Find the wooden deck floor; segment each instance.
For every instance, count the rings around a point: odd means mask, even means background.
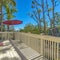
[[[0,46],[0,60],[21,60],[20,56],[18,54],[15,50],[13,46],[10,44],[9,40],[4,41],[2,42],[6,45],[4,46]]]

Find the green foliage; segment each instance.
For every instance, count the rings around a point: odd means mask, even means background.
[[[49,12],[53,10],[53,8],[48,8],[48,10]]]
[[[28,24],[24,27],[24,31],[27,32],[32,32],[34,27],[32,24]]]
[[[34,0],[33,2],[32,0],[32,4],[35,4]]]
[[[6,0],[8,1],[4,0],[0,0],[3,2],[1,4],[4,9],[5,9],[5,13],[4,11],[3,14],[2,18],[4,18],[5,15],[5,19],[10,20],[15,17],[14,13],[17,12],[16,8],[16,4],[15,0]],[[8,28],[9,31],[9,26],[7,26]]]
[[[38,14],[40,14],[42,12],[41,9],[38,9]]]
[[[16,6],[15,0],[9,0],[7,1],[3,0],[2,8],[3,6],[5,10],[5,13],[3,13],[5,17],[6,15],[6,19],[11,19],[15,17],[14,15],[13,15],[16,11],[17,13]],[[5,2],[5,3],[4,4],[4,2]]]
[[[56,12],[55,15],[55,23],[57,26],[60,25],[60,13]]]
[[[25,29],[21,29],[20,32],[23,32],[36,34],[40,34],[38,27],[39,26],[36,26],[32,24],[28,24],[23,28]]]

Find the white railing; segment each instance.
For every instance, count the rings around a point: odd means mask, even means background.
[[[60,37],[55,37],[44,35],[40,35],[27,33],[21,33],[17,32],[15,35],[15,37],[18,41],[19,40],[32,48],[47,58],[51,60],[55,59],[53,60],[59,60],[60,59],[60,55],[59,57],[60,54],[59,52],[60,52],[59,50],[60,48],[59,44],[60,46]]]
[[[0,40],[5,40],[14,38],[13,37],[13,32],[0,32]]]
[[[60,50],[59,52],[60,48],[60,37],[55,37],[44,35],[40,35],[28,33],[24,33],[16,32],[1,32],[0,35],[3,37],[1,38],[10,39],[14,38],[16,40],[20,40],[20,42],[22,42],[29,46],[35,50],[48,59],[53,60],[54,59],[55,60],[59,60],[60,58]]]

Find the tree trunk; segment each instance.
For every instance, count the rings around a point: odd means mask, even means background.
[[[52,21],[50,19],[50,27],[52,30]]]
[[[2,0],[0,2],[0,26],[1,30],[0,31],[2,31],[2,23],[1,25],[2,21]]]
[[[44,5],[44,0],[42,0],[42,5],[43,17],[44,28],[44,32],[46,35],[46,27],[45,16]]]
[[[55,27],[55,18],[54,13],[55,7],[54,0],[52,0],[53,12],[52,10],[53,16],[53,27]]]
[[[38,22],[38,25],[39,33],[41,33],[41,22]]]

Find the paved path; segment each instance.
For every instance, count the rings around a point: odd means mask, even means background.
[[[0,46],[0,60],[21,60],[20,56],[19,56],[12,45],[10,44],[9,40],[5,40],[7,41],[3,41],[3,42],[5,46]]]

